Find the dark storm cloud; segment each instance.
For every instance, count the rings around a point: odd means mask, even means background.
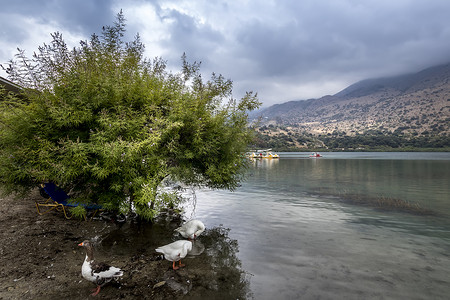
[[[107,0],[84,1],[62,0],[34,1],[26,0],[9,1],[6,5],[2,3],[1,7],[3,16],[12,16],[17,18],[17,16],[24,16],[37,19],[39,23],[43,24],[53,22],[60,24],[62,28],[80,33],[88,36],[93,33],[101,30],[102,26],[106,24],[111,24],[117,12],[111,12],[111,1]],[[20,23],[10,22],[20,29]]]
[[[164,13],[164,18],[172,21],[168,27],[170,34],[170,39],[163,42],[162,44],[166,47],[172,49],[167,58],[172,61],[175,60],[179,60],[181,55],[185,52],[188,57],[187,59],[199,62],[200,61],[204,64],[210,64],[210,60],[220,59],[220,57],[214,56],[215,52],[219,47],[220,44],[224,42],[224,38],[220,32],[215,30],[208,24],[201,24],[193,17],[175,10],[169,10]]]
[[[442,6],[450,8],[450,5],[433,5],[433,1],[424,3],[422,7],[418,5],[410,7],[405,11],[394,4],[376,9],[374,5],[364,5],[365,1],[354,5],[336,5],[344,1],[337,1],[330,5],[331,0],[328,5],[318,4],[313,8],[294,6],[288,11],[274,12],[281,13],[278,24],[266,22],[262,19],[251,20],[236,33],[237,39],[244,52],[259,61],[258,71],[267,76],[280,75],[292,75],[300,72],[307,73],[314,70],[327,69],[333,73],[348,72],[360,72],[365,69],[381,74],[383,68],[390,72],[404,63],[403,69],[408,69],[407,64],[412,64],[412,69],[420,65],[424,66],[449,59],[449,54],[439,50],[446,42],[445,36],[450,37],[448,15]],[[435,48],[436,42],[442,44]]]
[[[49,39],[42,40],[40,31],[57,29],[74,40],[79,37],[87,40],[92,33],[100,33],[102,26],[112,24],[121,8],[127,20],[129,37],[139,32],[149,57],[160,56],[169,62],[169,66],[179,69],[181,56],[184,51],[190,61],[202,61],[202,69],[205,74],[220,73],[233,80],[237,94],[242,95],[244,90],[257,90],[265,105],[296,99],[304,99],[336,93],[350,84],[366,78],[393,75],[416,71],[433,65],[450,61],[450,1],[444,0],[421,1],[417,0],[388,0],[268,1],[251,0],[241,1],[175,0],[84,1],[54,0],[32,1],[16,0],[1,3],[0,20],[0,62],[6,58],[17,45],[38,46]]]

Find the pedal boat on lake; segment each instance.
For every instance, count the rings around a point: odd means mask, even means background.
[[[267,159],[278,159],[279,157],[279,155],[273,152],[271,152],[271,149],[266,149],[264,150],[255,150],[248,154],[248,157],[254,159],[264,158]]]

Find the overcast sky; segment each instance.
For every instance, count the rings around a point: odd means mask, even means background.
[[[0,0],[0,63],[4,64],[16,54],[18,47],[25,50],[29,57],[40,46],[51,41],[50,33],[59,31],[70,46],[78,46],[80,40],[86,40],[94,33],[101,33],[102,25],[112,25],[118,12],[122,9],[127,21],[127,32],[130,41],[137,32],[146,46],[146,57],[151,58],[158,56],[168,61],[169,66],[174,72],[180,70],[181,56],[185,51],[189,61],[202,61],[202,74],[210,75],[213,71],[234,81],[234,97],[239,98],[247,91],[256,91],[264,106],[295,100],[302,100],[336,93],[353,83],[363,79],[414,72],[433,65],[450,62],[450,1],[446,0],[231,0],[109,0]],[[6,73],[0,69],[0,76],[6,77]]]

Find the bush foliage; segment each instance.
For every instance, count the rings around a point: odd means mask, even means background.
[[[130,42],[124,42],[125,24],[123,14],[119,13],[113,26],[104,26],[101,35],[92,35],[89,41],[81,41],[79,47],[69,50],[60,33],[53,34],[51,44],[45,44],[29,59],[21,49],[6,70],[10,80],[25,88],[20,95],[9,94],[0,101],[0,183],[6,193],[20,192],[27,193],[41,182],[54,182],[70,193],[74,202],[99,203],[110,209],[129,207],[131,202],[139,215],[151,219],[167,203],[157,197],[158,186],[167,176],[188,185],[234,189],[241,180],[246,161],[241,157],[253,135],[247,121],[247,112],[260,106],[256,94],[249,92],[239,101],[232,98],[232,81],[214,73],[206,82],[201,76],[199,63],[188,63],[183,54],[181,71],[174,74],[166,69],[166,62],[158,57],[151,60],[144,58],[144,47],[138,35]]]

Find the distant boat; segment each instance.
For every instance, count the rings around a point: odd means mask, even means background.
[[[271,149],[265,149],[263,150],[256,150],[248,154],[248,157],[251,158],[259,158],[274,159],[278,159],[279,157],[279,155],[273,152],[271,152]]]
[[[317,152],[314,152],[308,157],[313,158],[319,158],[323,156]]]

